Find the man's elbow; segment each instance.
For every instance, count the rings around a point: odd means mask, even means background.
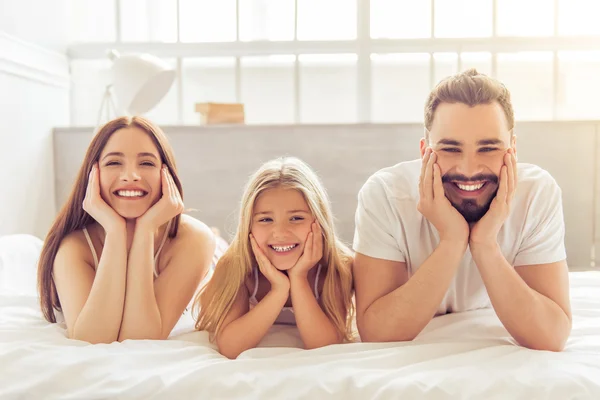
[[[387,330],[382,327],[375,324],[369,324],[368,321],[359,321],[357,318],[357,327],[361,342],[395,342],[412,341],[417,336],[419,332],[412,332],[407,330],[399,329]]]

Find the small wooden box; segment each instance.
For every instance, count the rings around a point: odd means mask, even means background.
[[[201,124],[211,125],[212,124],[241,124],[245,123],[245,118],[244,105],[240,103],[196,103],[195,108],[196,112],[200,113],[201,119]]]

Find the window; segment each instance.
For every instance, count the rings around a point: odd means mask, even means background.
[[[247,42],[250,41],[288,41],[294,39],[294,0],[240,0],[240,40]]]
[[[266,56],[264,57],[246,57],[241,59],[241,101],[245,104],[246,123],[288,123],[295,120],[295,109],[294,98],[295,94],[294,75],[295,56]]]
[[[113,42],[117,40],[116,31],[116,9],[114,1],[102,2],[91,0],[78,0],[69,2],[70,37],[74,43],[101,42]]]
[[[348,123],[357,122],[357,84],[356,55],[350,54],[342,54],[338,55],[299,55],[300,69],[300,122],[309,123]]]
[[[195,103],[212,102],[222,102],[226,103],[236,102],[236,85],[235,58],[228,57],[224,58],[191,58],[183,60],[182,77],[184,83],[183,88],[183,113],[184,123],[192,125],[198,124],[200,120],[200,116],[195,110]]]
[[[355,39],[357,34],[356,29],[356,0],[298,0],[298,32],[297,39],[302,40],[350,40]]]
[[[372,121],[377,122],[418,122],[423,120],[423,109],[426,96],[430,89],[430,75],[429,71],[430,55],[426,53],[407,54],[371,54],[372,72]]]
[[[230,42],[236,40],[236,0],[179,0],[180,4],[180,38],[182,42]]]
[[[177,0],[125,0],[119,2],[120,8],[120,24],[121,40],[127,42],[177,42]]]
[[[572,52],[567,51],[558,53],[560,75],[557,107],[558,119],[596,119],[600,118],[600,108],[596,100],[598,92],[600,94],[600,76],[597,71],[600,71],[600,51],[580,52]]]
[[[149,52],[166,60],[177,69],[178,77],[168,94],[148,115],[161,124],[199,124],[200,118],[194,106],[202,102],[244,102],[247,122],[251,124],[388,122],[421,122],[427,93],[444,77],[469,68],[499,78],[511,91],[517,120],[544,120],[600,118],[600,109],[595,104],[595,93],[599,92],[600,46],[599,2],[595,0],[197,0],[120,0],[105,2],[71,1],[73,43],[69,50],[72,61],[72,121],[78,125],[95,125],[106,85],[110,83],[110,63],[106,58],[106,49],[114,47],[123,52]]]
[[[370,7],[370,36],[375,39],[380,38],[425,38],[431,36],[431,1],[427,0],[423,1],[407,0],[371,0]]]
[[[521,53],[502,53],[498,55],[498,78],[509,88],[515,114],[515,120],[552,120],[553,104],[553,54],[549,52],[523,52]]]
[[[492,20],[493,16],[492,7],[492,0],[435,0],[435,37],[444,38],[453,38],[488,37],[492,35]]]

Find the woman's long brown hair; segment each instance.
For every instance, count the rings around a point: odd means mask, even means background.
[[[163,163],[167,165],[175,183],[183,199],[182,185],[177,173],[172,149],[167,138],[160,128],[148,120],[142,117],[119,117],[107,123],[99,129],[92,139],[67,201],[62,208],[52,225],[44,242],[38,265],[38,290],[40,298],[41,309],[46,320],[50,322],[56,322],[54,310],[62,310],[53,278],[53,267],[56,254],[63,239],[72,232],[82,229],[95,220],[82,208],[87,188],[89,175],[93,166],[99,159],[101,153],[112,134],[121,129],[131,127],[137,127],[146,132],[153,141],[156,146]],[[174,238],[177,234],[180,218],[179,214],[172,220],[169,237]]]

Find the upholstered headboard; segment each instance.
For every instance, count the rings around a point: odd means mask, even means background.
[[[424,130],[420,124],[359,124],[353,125],[228,126],[197,127],[193,126],[163,126],[174,148],[178,168],[184,187],[184,201],[187,208],[197,209],[192,215],[212,226],[216,226],[228,234],[235,229],[239,201],[246,179],[264,161],[282,155],[297,156],[309,163],[320,175],[328,191],[336,218],[337,228],[343,239],[351,243],[354,227],[354,214],[359,189],[369,176],[378,169],[419,157],[418,144]],[[569,265],[588,268],[592,259],[593,248],[600,250],[600,235],[597,231],[600,220],[600,198],[599,180],[600,122],[521,122],[516,127],[518,156],[519,161],[534,163],[549,171],[562,188],[566,226],[566,241]],[[93,128],[60,128],[54,130],[54,145],[56,188],[56,204],[62,205],[67,197],[93,132]]]

